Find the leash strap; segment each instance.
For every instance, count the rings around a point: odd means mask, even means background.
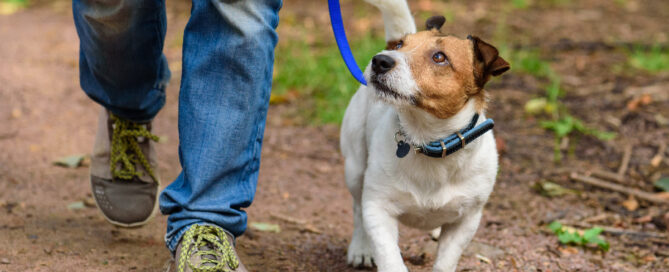
[[[353,76],[355,78],[364,85],[368,85],[364,77],[362,72],[356,62],[352,54],[346,35],[343,23],[341,12],[340,4],[338,0],[328,0],[328,4],[331,23],[334,35],[341,55],[347,67]]]

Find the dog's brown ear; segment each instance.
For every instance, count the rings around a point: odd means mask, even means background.
[[[482,88],[490,78],[490,76],[499,76],[510,69],[509,63],[499,56],[498,50],[493,46],[475,36],[469,35],[467,38],[471,40],[473,44],[474,60],[474,74],[477,86]]]
[[[444,16],[433,16],[429,18],[428,18],[426,22],[426,29],[428,30],[437,29],[435,30],[440,30],[446,20]]]

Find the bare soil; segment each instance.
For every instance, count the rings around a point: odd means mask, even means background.
[[[623,1],[591,0],[554,7],[544,1],[529,10],[515,12],[505,20],[511,27],[510,39],[519,47],[537,48],[551,52],[553,68],[563,77],[567,95],[562,99],[573,114],[598,129],[619,132],[617,139],[606,142],[590,137],[571,137],[562,164],[553,163],[553,136],[541,128],[536,117],[526,116],[522,108],[526,100],[543,95],[542,80],[514,73],[502,77],[488,87],[492,96],[489,113],[496,122],[495,135],[503,146],[499,176],[473,244],[460,262],[459,271],[669,271],[669,241],[645,237],[605,235],[612,248],[607,254],[595,249],[560,245],[544,225],[557,218],[569,222],[583,222],[637,231],[667,234],[667,223],[661,219],[669,207],[639,200],[640,207],[632,212],[621,206],[628,196],[586,186],[568,179],[569,173],[600,169],[617,171],[625,145],[634,146],[624,185],[652,192],[652,180],[669,173],[667,155],[656,168],[650,164],[660,145],[669,141],[666,119],[669,115],[669,73],[613,72],[611,67],[625,63],[625,44],[667,43],[669,3],[664,1]],[[166,217],[159,214],[145,227],[133,229],[118,228],[108,224],[94,207],[67,208],[76,201],[90,202],[87,165],[74,169],[52,166],[53,159],[69,155],[90,153],[98,108],[78,87],[78,41],[68,1],[45,2],[12,15],[0,16],[0,208],[0,271],[160,271],[170,257],[163,243]],[[298,106],[293,103],[271,106],[265,136],[258,191],[254,203],[248,210],[250,222],[266,222],[281,225],[279,234],[251,229],[237,241],[243,261],[253,271],[356,271],[344,262],[352,227],[351,200],[343,181],[342,158],[338,150],[338,126],[292,125],[285,113]],[[158,147],[163,186],[172,181],[180,171],[177,153],[177,104],[181,57],[180,38],[190,8],[183,2],[168,1],[168,30],[165,52],[175,76],[167,90],[167,104],[154,121],[155,132],[169,140]],[[448,24],[444,30],[461,35],[474,32],[483,37],[493,37],[500,8],[496,1],[414,1],[411,6],[418,12],[453,11],[456,24]],[[296,27],[329,29],[323,3],[312,1],[285,1],[282,17],[295,21],[291,24],[282,19],[279,35],[291,38]],[[431,271],[435,243],[423,232],[402,227],[400,247],[411,271]],[[530,187],[540,180],[549,180],[582,192],[548,199]],[[355,31],[382,31],[380,16],[375,13],[369,18],[348,19]],[[631,110],[626,104],[646,93],[652,97],[650,104]],[[344,2],[345,9],[352,10],[352,2]]]

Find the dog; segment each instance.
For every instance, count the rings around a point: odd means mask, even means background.
[[[464,39],[441,33],[444,17],[436,16],[427,20],[425,31],[416,32],[415,24],[405,0],[366,0],[382,11],[386,34],[387,48],[376,55],[364,71],[367,86],[361,86],[353,96],[345,112],[341,129],[340,147],[345,160],[345,174],[346,184],[353,198],[354,230],[347,254],[347,262],[355,267],[377,267],[379,271],[407,271],[398,246],[398,222],[427,231],[431,230],[438,235],[438,249],[433,271],[455,271],[459,258],[477,230],[482,214],[482,209],[493,189],[498,168],[498,155],[492,130],[465,144],[460,132],[465,127],[484,124],[487,98],[484,86],[492,76],[499,76],[511,67],[499,54],[495,47],[477,37],[468,36]],[[422,147],[454,134],[463,142],[460,150],[442,158],[429,157],[420,152]],[[412,145],[416,152],[407,152]]]

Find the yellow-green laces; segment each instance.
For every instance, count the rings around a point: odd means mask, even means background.
[[[141,150],[138,141],[138,137],[143,137],[148,140],[158,141],[159,137],[150,133],[147,129],[145,125],[135,123],[120,118],[110,113],[111,120],[114,122],[111,143],[110,169],[113,177],[120,179],[129,180],[136,176],[141,177],[141,172],[136,169],[136,165],[141,165],[153,180],[157,180],[153,170],[146,157]]]
[[[207,225],[192,225],[182,238],[182,248],[177,267],[179,272],[184,272],[187,264],[193,272],[230,272],[239,266],[239,261],[235,255],[233,247],[230,243],[225,231],[218,227]],[[200,260],[198,264],[192,263],[192,256],[198,256]]]

